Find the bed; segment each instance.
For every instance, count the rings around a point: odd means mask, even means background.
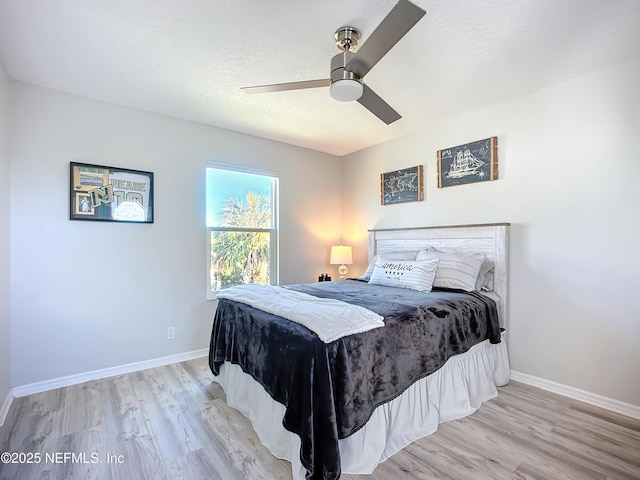
[[[510,375],[505,336],[508,325],[508,252],[509,224],[499,224],[371,230],[369,234],[369,268],[365,278],[289,286],[283,290],[304,310],[306,303],[296,297],[309,299],[314,310],[324,304],[349,305],[356,317],[360,309],[377,314],[382,325],[326,337],[282,316],[286,314],[234,297],[220,298],[213,325],[209,361],[215,379],[225,390],[228,404],[249,417],[262,443],[277,457],[291,461],[293,479],[338,479],[342,473],[370,474],[378,464],[412,442],[435,431],[439,423],[471,414],[485,401],[497,396],[497,386],[507,383]],[[451,257],[473,258],[485,267],[482,281],[463,290],[442,275]],[[405,277],[398,283],[388,270],[401,267],[400,274],[430,275],[442,282],[428,293],[412,285],[403,289]]]

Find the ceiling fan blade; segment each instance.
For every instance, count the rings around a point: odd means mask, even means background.
[[[388,125],[401,118],[401,115],[390,106],[370,88],[367,85],[363,84],[363,94],[357,101],[381,120]]]
[[[406,0],[400,0],[383,20],[360,48],[356,52],[351,60],[346,65],[345,69],[356,74],[362,78],[425,14],[426,12],[412,3]]]
[[[276,92],[291,90],[305,89],[322,87],[326,87],[330,86],[330,79],[323,79],[321,80],[315,80],[294,82],[246,87],[241,87],[241,89],[248,94],[252,94]]]

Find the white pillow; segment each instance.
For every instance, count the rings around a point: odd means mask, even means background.
[[[476,281],[476,286],[475,290],[480,291],[493,291],[493,274],[494,266],[493,261],[486,259],[483,262]]]
[[[415,260],[418,251],[410,251],[408,252],[395,252],[387,253],[383,254],[386,260]],[[374,255],[365,272],[359,279],[369,281],[373,272],[376,263],[380,255]]]
[[[461,289],[467,291],[472,291],[476,289],[476,282],[484,260],[485,256],[481,254],[431,251],[423,251],[418,252],[416,260],[422,260],[439,259],[438,267],[433,285],[434,287],[443,288]]]
[[[372,284],[411,289],[426,292],[430,292],[434,282],[438,265],[438,259],[432,259],[424,261],[408,260],[399,260],[387,259],[386,255],[383,257],[379,257],[374,267],[369,283]]]
[[[484,280],[483,285],[480,290],[486,292],[490,292],[494,291],[494,271],[493,269],[487,273]]]

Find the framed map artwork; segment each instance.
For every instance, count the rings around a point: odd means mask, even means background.
[[[381,204],[386,205],[409,202],[421,201],[424,199],[423,184],[423,165],[413,167],[389,172],[381,174]]]

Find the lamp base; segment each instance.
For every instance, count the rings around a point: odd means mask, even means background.
[[[338,267],[338,272],[340,275],[340,279],[343,280],[344,280],[346,275],[348,271],[348,269],[346,265],[343,264]]]

